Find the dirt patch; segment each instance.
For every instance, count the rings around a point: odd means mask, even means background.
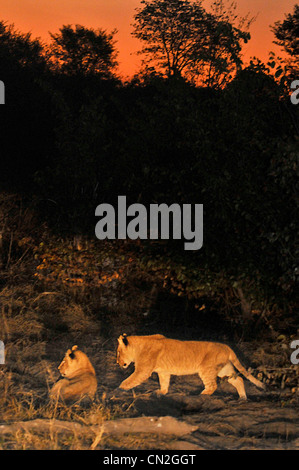
[[[288,391],[269,390],[264,392],[255,389],[253,385],[246,383],[246,387],[248,394],[248,400],[244,401],[237,398],[235,393],[230,385],[223,381],[213,396],[201,396],[195,392],[197,378],[189,377],[184,379],[184,392],[180,391],[183,385],[182,377],[173,384],[171,392],[165,396],[157,397],[153,392],[149,394],[148,390],[154,388],[153,379],[148,380],[147,394],[143,384],[138,389],[144,389],[144,393],[136,391],[131,393],[131,407],[136,415],[155,415],[159,416],[168,415],[174,416],[198,427],[198,429],[181,441],[177,441],[178,449],[189,449],[188,445],[195,445],[199,448],[212,450],[221,449],[282,449],[287,450],[299,448],[299,401]],[[201,388],[199,384],[196,392],[200,392]],[[123,399],[118,392],[119,402]],[[129,396],[127,400],[127,407],[130,401]],[[115,396],[110,400],[117,400]]]

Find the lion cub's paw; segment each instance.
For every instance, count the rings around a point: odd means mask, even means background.
[[[122,382],[119,387],[120,389],[125,390],[130,390],[132,387],[124,382]]]
[[[160,389],[156,390],[155,389],[154,393],[157,397],[164,396],[166,395],[168,391],[163,391]]]

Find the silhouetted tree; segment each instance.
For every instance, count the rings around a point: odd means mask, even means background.
[[[52,43],[50,47],[50,57],[55,69],[61,72],[69,75],[86,74],[100,75],[104,77],[110,78],[117,65],[114,36],[116,33],[116,29],[109,34],[105,31],[101,29],[96,30],[79,25],[73,27],[70,25],[64,25],[58,34],[54,34],[50,33],[52,39]]]
[[[0,79],[5,83],[5,106],[0,106],[1,147],[0,170],[0,184],[10,188],[29,186],[33,183],[31,178],[35,170],[44,164],[51,147],[52,137],[51,120],[49,110],[49,102],[40,86],[40,81],[44,79],[48,71],[42,43],[37,39],[32,39],[30,33],[24,34],[15,30],[14,25],[8,25],[0,20]]]
[[[233,25],[229,16],[224,9],[216,8],[217,12],[206,13],[200,1],[178,0],[142,0],[143,7],[138,9],[136,14],[133,35],[146,44],[140,52],[145,55],[144,63],[154,62],[157,68],[162,71],[169,77],[185,76],[196,81],[200,76],[201,81],[211,86],[220,86],[223,82],[223,78],[227,76],[241,65],[241,41],[247,42],[250,38],[249,33],[241,30]],[[215,2],[216,6],[222,5],[222,0]]]
[[[14,29],[14,24],[8,25],[1,21],[0,21],[0,65],[2,77],[10,72],[9,68],[15,69],[22,67],[23,69],[39,71],[44,70],[46,66],[46,61],[44,56],[42,43],[37,39],[32,39],[30,33],[21,33]]]
[[[276,38],[275,44],[279,45],[281,47],[292,57],[297,60],[299,60],[299,4],[294,5],[294,12],[286,15],[284,22],[276,21],[272,29]]]

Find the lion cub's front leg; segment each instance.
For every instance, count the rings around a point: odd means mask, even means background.
[[[119,387],[120,388],[124,390],[128,390],[136,387],[149,378],[152,372],[151,370],[142,370],[135,369],[134,373],[122,382]]]
[[[170,378],[170,374],[166,373],[163,373],[159,372],[158,374],[159,378],[160,388],[156,393],[158,395],[163,395],[167,394],[169,388]]]

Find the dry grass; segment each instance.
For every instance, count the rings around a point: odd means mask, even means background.
[[[2,267],[2,277],[5,281],[0,292],[0,339],[5,343],[5,365],[0,365],[0,424],[6,424],[37,419],[56,419],[79,423],[86,425],[86,433],[58,434],[54,432],[21,431],[0,438],[0,449],[13,449],[18,450],[33,449],[37,450],[123,448],[124,438],[115,438],[111,441],[108,436],[91,435],[87,427],[108,420],[130,415],[130,405],[123,408],[120,404],[111,403],[105,398],[107,391],[117,387],[119,381],[116,377],[118,370],[115,359],[115,327],[123,328],[117,319],[125,308],[124,303],[116,306],[112,298],[113,312],[107,300],[107,294],[98,290],[79,287],[67,287],[62,284],[44,284],[34,278],[35,267],[33,258],[29,253],[20,260],[19,255],[15,258],[10,253],[9,263]],[[98,391],[95,401],[91,404],[77,403],[71,406],[60,403],[49,403],[49,391],[53,384],[59,377],[58,366],[66,350],[75,343],[91,358],[98,377]],[[140,437],[130,437],[127,445],[137,448],[147,445],[147,440]],[[127,322],[127,316],[122,316],[123,321]]]
[[[39,293],[37,283],[6,287],[0,291],[0,330],[5,346],[5,365],[0,365],[0,423],[32,420],[38,418],[71,420],[87,425],[96,424],[122,414],[121,409],[108,407],[102,395],[107,387],[99,381],[98,397],[90,406],[78,403],[71,406],[49,403],[48,392],[59,376],[57,368],[67,348],[76,343],[90,356],[99,376],[106,371],[106,362],[103,352],[104,340],[100,332],[101,323],[94,315],[87,313],[82,304],[76,302],[71,297],[71,292]],[[37,433],[20,431],[13,436],[5,437],[0,444],[0,448],[15,449],[85,449],[90,447],[94,441],[87,435],[59,436],[55,434],[41,435]],[[101,446],[101,439],[97,440],[96,447]]]

